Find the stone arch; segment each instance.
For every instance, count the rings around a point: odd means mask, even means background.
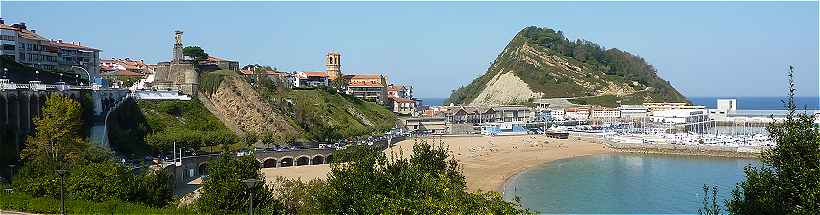
[[[265,159],[264,159],[262,163],[262,168],[273,168],[277,167],[277,159],[270,157]]]
[[[295,166],[309,165],[310,163],[310,157],[309,157],[305,155],[301,155],[301,156],[297,158]]]
[[[203,162],[198,165],[198,171],[199,175],[207,175],[207,162]]]
[[[312,159],[311,157],[311,161],[310,164],[312,165],[323,164],[325,163],[325,159],[324,155],[320,154],[316,154],[318,155],[314,155]]]
[[[292,157],[288,156],[280,158],[279,165],[279,167],[286,167],[293,166],[294,164],[294,159]]]

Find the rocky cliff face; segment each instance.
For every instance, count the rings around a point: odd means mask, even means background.
[[[251,132],[256,134],[273,133],[279,133],[283,132],[297,134],[299,130],[290,125],[286,119],[275,111],[260,96],[248,83],[235,76],[225,76],[214,92],[210,94],[202,93],[200,97],[204,97],[208,100],[204,102],[216,116],[235,131],[239,130],[243,133]]]
[[[476,79],[471,83],[456,90],[445,103],[451,103],[484,106],[527,103],[539,98],[565,98],[609,96],[622,100],[626,103],[636,103],[652,101],[686,101],[686,99],[666,82],[658,77],[653,67],[644,62],[642,58],[614,49],[606,50],[588,41],[571,42],[564,38],[562,32],[544,28],[528,27],[517,34],[499,55],[484,75]]]

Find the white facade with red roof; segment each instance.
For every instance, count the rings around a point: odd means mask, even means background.
[[[82,76],[89,75],[93,79],[98,77],[99,66],[100,62],[99,55],[100,50],[84,46],[79,42],[75,42],[65,43],[61,40],[51,40],[40,35],[34,30],[28,28],[25,23],[12,24],[12,25],[5,24],[4,20],[0,19],[0,43],[2,46],[0,49],[0,55],[11,57],[16,62],[36,68],[48,71],[60,71],[78,74]],[[84,68],[88,72],[75,68],[78,66]]]

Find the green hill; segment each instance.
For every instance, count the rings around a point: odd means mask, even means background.
[[[472,81],[469,85],[460,87],[452,93],[445,103],[484,105],[517,104],[526,103],[538,98],[568,98],[585,97],[574,99],[596,105],[605,100],[608,107],[614,103],[629,104],[647,102],[688,102],[686,98],[671,86],[669,82],[662,79],[657,75],[657,70],[640,57],[614,48],[606,49],[592,42],[581,40],[571,41],[564,37],[562,32],[547,28],[527,27],[520,31],[509,43],[483,76]]]

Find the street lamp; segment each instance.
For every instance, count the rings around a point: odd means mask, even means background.
[[[38,76],[39,76],[39,72],[37,69],[35,72],[35,80],[39,81]]]
[[[57,173],[60,177],[60,210],[62,215],[65,215],[65,209],[63,189],[63,177],[67,171],[68,170],[61,169],[60,170],[56,170]]]
[[[83,67],[74,65],[75,66],[70,66],[73,68],[78,68],[82,70],[86,73],[87,73],[89,83],[90,83],[92,79],[89,72]],[[82,83],[81,84],[82,86]]]
[[[8,68],[3,68],[3,73],[4,71],[3,75],[3,79],[6,79],[7,78]]]
[[[249,211],[250,215],[253,215],[253,194],[254,194],[253,190],[250,189],[251,188],[255,186],[259,180],[255,179],[246,179],[241,181],[244,183],[245,183],[246,187],[249,188],[250,195],[250,206]]]
[[[14,175],[14,169],[15,165],[13,164],[9,164],[8,167],[9,165],[10,173],[9,178],[9,182],[11,182],[11,180]]]

